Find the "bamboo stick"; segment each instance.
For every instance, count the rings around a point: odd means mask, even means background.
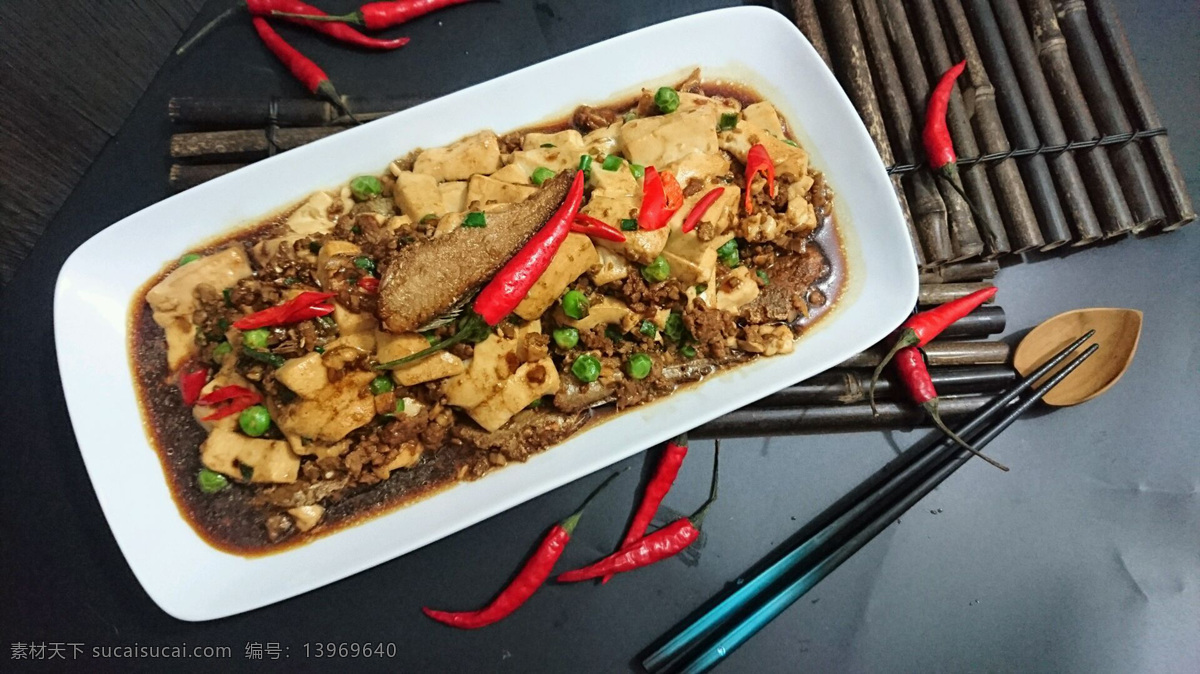
[[[763,408],[773,408],[828,404],[850,404],[868,401],[871,373],[865,369],[851,370],[835,370],[828,371],[752,403],[750,407]],[[987,365],[986,366],[938,367],[930,369],[931,379],[940,395],[989,393],[1001,390],[1017,380],[1017,373],[1009,366]],[[876,400],[902,399],[907,395],[905,389],[886,377],[877,382],[875,393]]]
[[[749,407],[735,411],[689,432],[690,437],[699,439],[772,436],[819,432],[900,429],[931,425],[921,407],[891,402],[879,402],[877,415],[868,404],[807,406],[790,409],[764,409]],[[973,414],[990,400],[992,396],[966,395],[940,398],[939,413],[945,421],[952,424]]]
[[[170,157],[175,158],[204,159],[235,156],[244,157],[268,155],[271,142],[268,130],[232,130],[206,132],[182,133],[173,135],[170,142]],[[334,134],[340,131],[345,127],[319,127],[281,128],[274,132],[274,144],[277,152],[286,151]]]
[[[987,169],[1003,215],[1007,242],[1011,252],[1018,253],[1039,247],[1043,242],[1029,198],[1014,159],[992,163]],[[984,152],[1007,152],[1010,148],[994,101],[994,91],[983,70],[972,42],[966,41],[961,49],[974,59],[967,58],[976,65],[968,69],[966,78],[960,80],[964,114],[970,121]],[[916,24],[928,54],[933,55],[931,77],[939,77],[952,61],[933,0],[913,0],[910,6],[915,10]]]
[[[268,99],[174,97],[168,101],[168,114],[173,123],[199,126],[242,128],[271,124],[272,101]],[[329,102],[312,99],[274,99],[274,122],[281,126],[316,126],[332,124],[348,125],[354,123]],[[387,115],[424,102],[427,98],[414,96],[383,99],[344,98],[346,104],[361,122]]]
[[[996,91],[985,68],[971,29],[959,0],[945,0],[941,4],[948,13],[949,30],[968,64],[966,76],[973,90],[972,94],[964,94],[966,98],[972,99],[976,129],[988,152],[1006,152],[1012,147],[1000,117],[996,101]],[[1034,249],[1042,249],[1046,244],[1033,207],[1033,195],[1028,192],[1029,185],[1021,177],[1032,177],[1025,165],[1020,165],[1011,160],[997,164],[996,169],[1007,163],[1003,171],[995,175],[1000,178],[1002,206],[1009,206],[1007,222],[1009,238],[1015,253]]]
[[[983,191],[977,198],[978,203],[975,207],[985,220],[990,221],[1003,234],[1000,216],[984,172],[961,170],[950,178],[936,181],[947,209],[950,221],[950,236],[958,258],[972,257],[980,253],[990,256],[996,253],[994,245],[985,246],[984,239],[988,233],[988,224],[976,222],[971,205],[960,195],[960,190],[976,191],[981,186]],[[925,110],[931,89],[905,10],[899,0],[873,0],[881,6],[887,35],[894,47],[893,53],[899,66],[910,108],[917,117]],[[959,146],[959,150],[977,152],[973,134],[963,115],[962,120],[969,141]],[[956,89],[952,94],[951,103],[957,103],[961,114],[961,98]],[[1004,235],[1006,247],[1008,238]],[[952,135],[957,130],[951,128]]]
[[[179,192],[203,183],[225,174],[246,166],[247,164],[233,163],[235,164],[203,164],[199,165],[181,164],[172,164],[169,170],[168,181],[170,192]]]
[[[864,47],[858,29],[856,16],[851,3],[836,2],[823,4],[821,9],[828,11],[821,24],[826,28],[836,72],[855,106],[885,165],[891,166],[894,162],[894,157],[883,123],[870,71],[865,60]],[[893,175],[891,179],[908,228],[914,253],[921,268],[925,268],[935,263],[923,250],[899,176]]]
[[[1115,68],[1115,75],[1121,85],[1127,103],[1138,125],[1144,129],[1160,128],[1164,126],[1139,70],[1123,27],[1110,0],[1092,0],[1089,4],[1107,54]],[[1164,135],[1149,139],[1149,156],[1153,167],[1158,174],[1160,186],[1165,193],[1165,201],[1170,210],[1165,230],[1176,229],[1196,219],[1196,213],[1183,178],[1170,147],[1168,138]]]
[[[1070,61],[1065,38],[1061,34],[1050,0],[1024,0],[1040,62],[1055,101],[1063,114],[1061,118],[1071,139],[1077,141],[1098,137],[1100,134],[1086,102]],[[1107,237],[1119,236],[1129,231],[1133,225],[1133,217],[1105,148],[1093,148],[1077,152],[1076,156],[1083,171],[1092,201],[1097,210],[1104,215],[1101,225]]]
[[[1028,104],[1028,111],[1042,141],[1048,144],[1066,144],[1068,140],[1043,74],[1018,0],[991,0],[993,14],[1001,29],[1011,63]],[[1104,234],[1086,189],[1082,175],[1073,154],[1062,152],[1047,157],[1062,204],[1072,227],[1074,246],[1086,245],[1102,238]],[[986,0],[969,0],[969,5],[986,4]]]
[[[995,277],[1000,269],[998,262],[991,260],[986,260],[945,266],[935,271],[920,273],[919,278],[921,284],[973,281],[988,279]]]
[[[1000,341],[934,341],[922,348],[930,367],[978,365],[1002,365],[1008,362],[1011,350],[1008,344]],[[887,350],[881,345],[855,355],[838,365],[839,368],[872,368],[878,365]]]
[[[968,295],[977,291],[993,287],[993,282],[975,282],[973,283],[956,283],[924,284],[919,287],[918,306],[936,306]],[[985,302],[989,304],[994,302],[994,297]]]
[[[813,46],[827,66],[832,70],[832,63],[829,52],[813,0],[792,0],[792,4],[794,20],[801,31]]]
[[[903,163],[918,163],[919,129],[914,128],[911,108],[907,103],[896,64],[891,52],[881,18],[874,0],[856,0],[855,5],[862,23],[862,36],[882,113],[888,122],[885,126],[897,160]],[[902,180],[906,185],[913,217],[927,260],[934,262],[950,262],[975,256],[983,249],[980,241],[973,247],[959,251],[951,240],[947,208],[938,191],[933,173],[921,170],[908,174]]]
[[[1054,0],[1054,8],[1061,28],[1069,43],[1069,54],[1086,99],[1101,132],[1107,135],[1131,132],[1132,128],[1107,67],[1100,47],[1092,30],[1085,6],[1080,0]],[[1109,152],[1134,218],[1133,232],[1138,232],[1163,224],[1165,214],[1137,142],[1111,147]]]

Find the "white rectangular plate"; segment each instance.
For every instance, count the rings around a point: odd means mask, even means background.
[[[781,14],[744,6],[684,17],[593,45],[260,162],[167,199],[106,228],[74,251],[59,274],[55,300],[55,337],[64,390],[78,443],[97,496],[123,554],[147,593],[168,613],[183,620],[213,619],[253,609],[311,590],[405,554],[833,366],[883,337],[903,319],[917,298],[917,277],[906,228],[881,161],[848,98],[807,41]],[[672,83],[698,65],[707,78],[722,77],[751,85],[780,108],[836,192],[835,208],[846,250],[849,282],[835,310],[802,338],[793,354],[759,361],[588,430],[522,464],[509,466],[478,481],[458,485],[431,498],[278,554],[247,558],[221,552],[206,544],[182,517],[173,502],[158,459],[143,430],[127,353],[128,310],[139,287],[169,260],[205,240],[359,174],[376,172],[411,149],[441,145],[486,127],[502,133],[569,112],[577,103],[601,103],[645,85]]]

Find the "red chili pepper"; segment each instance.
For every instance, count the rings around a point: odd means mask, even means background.
[[[665,199],[665,208],[673,213],[682,207],[684,199],[682,189],[673,173],[668,171],[665,171],[660,174],[662,179]]]
[[[675,521],[638,540],[634,543],[588,566],[561,574],[556,578],[560,582],[575,582],[627,572],[650,565],[679,553],[698,538],[705,514],[717,497],[719,443],[714,452],[714,466],[709,498],[693,515]]]
[[[184,405],[191,406],[195,404],[208,380],[209,369],[192,360],[179,375],[179,387]]]
[[[542,228],[511,258],[479,293],[473,303],[472,310],[460,319],[455,334],[432,344],[425,349],[401,358],[376,365],[375,369],[390,369],[422,358],[464,341],[482,341],[491,333],[491,329],[512,312],[525,297],[549,265],[566,237],[582,203],[585,178],[583,171],[576,171],[573,181],[563,202]]]
[[[948,105],[955,82],[967,65],[964,59],[946,71],[932,91],[926,113],[925,124],[923,130],[923,141],[929,163],[934,170],[951,178],[956,170],[956,155],[946,121]]]
[[[873,410],[875,410],[874,394],[876,383],[884,368],[901,349],[911,346],[923,347],[948,327],[993,297],[998,289],[993,286],[978,291],[913,316],[908,319],[900,326],[896,342],[874,370],[869,389],[869,399]]]
[[[640,230],[657,230],[664,226],[669,218],[664,217],[666,206],[666,197],[662,178],[653,166],[647,166],[644,171],[643,188],[643,198],[638,214],[638,225]]]
[[[201,420],[208,421],[220,419],[242,411],[251,406],[259,403],[262,399],[259,393],[251,389],[237,385],[228,385],[214,389],[209,393],[199,398],[197,402],[202,406],[215,408],[214,412],[206,416]]]
[[[233,323],[233,327],[243,330],[286,325],[330,314],[334,312],[334,306],[328,302],[336,294],[306,291],[283,304],[250,314]]]
[[[299,0],[244,0],[240,4],[246,7],[250,14],[257,17],[277,16],[325,34],[340,41],[372,49],[390,50],[405,46],[411,38],[380,39],[367,36],[327,15],[322,10]],[[175,51],[177,55],[182,54],[216,27],[235,14],[238,6],[234,6],[224,11],[203,27]]]
[[[262,17],[253,17],[252,23],[262,42],[288,69],[290,73],[311,92],[320,95],[352,119],[355,119],[325,72],[314,62],[289,44]]]
[[[365,292],[369,294],[374,294],[378,292],[380,281],[377,277],[371,276],[364,276],[358,280],[357,285]]]
[[[923,407],[940,430],[957,443],[985,461],[1004,471],[1010,470],[1005,466],[978,451],[947,427],[940,417],[938,410],[939,399],[921,351],[916,347],[905,347],[896,354],[894,362],[900,379],[913,401]]]
[[[668,442],[654,474],[647,486],[642,500],[623,539],[618,547],[618,551],[632,544],[644,536],[663,499],[671,489],[688,451],[686,433],[673,440]],[[604,577],[602,583],[607,583],[611,578],[611,574]]]
[[[763,173],[766,178],[768,193],[772,199],[776,196],[775,177],[775,166],[766,149],[762,144],[756,144],[748,150],[745,173],[745,188],[744,207],[748,214],[753,213],[753,204],[751,196],[751,188],[753,180],[758,173]]]
[[[695,204],[682,224],[681,231],[685,233],[691,232],[697,225],[707,210],[723,195],[724,189],[719,186],[707,193]]]
[[[490,625],[508,616],[527,601],[545,582],[570,539],[584,510],[594,497],[610,483],[619,473],[613,473],[591,493],[574,513],[551,528],[550,532],[545,536],[533,554],[511,582],[493,600],[488,606],[480,610],[464,612],[449,612],[423,607],[422,611],[430,618],[447,625],[463,629],[476,629]]]
[[[328,16],[308,14],[302,15],[290,15],[276,11],[276,15],[318,21],[335,21],[364,26],[367,30],[376,31],[402,24],[424,15],[443,8],[471,1],[472,0],[393,0],[364,4],[352,13],[335,16]]]
[[[599,219],[583,213],[579,213],[575,216],[575,220],[570,231],[617,242],[625,242],[628,238],[619,230]]]

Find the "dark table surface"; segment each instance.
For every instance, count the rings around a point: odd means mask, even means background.
[[[172,661],[171,669],[239,668],[344,669],[351,665],[390,671],[623,671],[642,649],[809,519],[924,434],[870,433],[741,440],[726,443],[722,500],[710,516],[698,567],[673,561],[603,587],[546,587],[512,618],[487,630],[463,634],[423,619],[418,606],[470,607],[484,602],[509,576],[548,524],[573,509],[595,479],[569,485],[400,559],[288,601],[233,618],[198,624],[175,621],[156,607],[139,587],[113,541],[77,451],[58,381],[51,322],[54,280],[65,256],[96,231],[166,196],[167,99],[172,96],[301,96],[241,19],[218,31],[190,56],[167,63],[117,138],[107,147],[3,295],[0,313],[0,447],[0,635],[7,644],[80,644],[85,651],[71,664],[82,671],[164,669],[163,661],[90,659],[94,647],[146,645],[229,646],[230,658]],[[1200,263],[1200,224],[1177,233],[1113,245],[1005,269],[1000,278],[1011,331],[1020,330],[1058,312],[1084,306],[1127,306],[1145,311],[1146,325],[1135,366],[1111,393],[1082,407],[1028,419],[1007,432],[990,450],[1014,469],[1007,475],[973,461],[731,658],[726,671],[1200,671],[1200,420]],[[350,95],[443,94],[635,28],[733,1],[503,2],[453,9],[409,26],[414,45],[393,55],[364,55],[289,31]],[[1194,0],[1155,3],[1117,2],[1192,189],[1197,199],[1200,15]],[[609,548],[619,537],[644,456],[592,510],[565,558],[580,563]],[[697,445],[666,505],[686,512],[702,499],[708,480],[710,444]],[[305,654],[305,643],[395,642],[398,655],[383,661],[320,660]],[[246,659],[252,644],[279,646],[278,662]],[[13,662],[5,652],[2,667],[50,669],[51,662]],[[210,1],[199,22],[233,3]],[[330,11],[356,3],[329,0]]]

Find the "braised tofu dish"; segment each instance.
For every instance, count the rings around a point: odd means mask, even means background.
[[[541,453],[582,429],[750,360],[791,353],[798,337],[834,305],[843,282],[843,257],[832,211],[832,192],[776,108],[746,88],[693,75],[674,88],[663,87],[611,106],[581,106],[565,121],[500,135],[488,130],[398,158],[376,175],[351,176],[344,186],[317,193],[260,224],[185,255],[147,283],[133,308],[130,346],[145,418],[181,511],[206,540],[224,550],[250,555],[294,544]]]

